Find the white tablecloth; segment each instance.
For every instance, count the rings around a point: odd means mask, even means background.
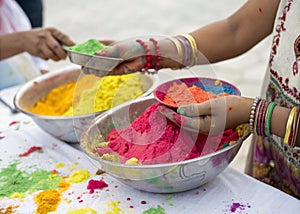
[[[251,213],[297,213],[300,209],[300,201],[274,188],[264,184],[229,167],[212,181],[203,186],[196,189],[181,193],[171,194],[154,194],[136,190],[121,183],[107,174],[95,175],[95,173],[100,166],[97,162],[89,158],[76,146],[64,143],[54,138],[39,128],[26,116],[21,113],[16,114],[12,114],[7,107],[0,103],[0,170],[16,160],[20,161],[20,167],[26,170],[32,170],[32,166],[50,171],[56,168],[58,163],[73,167],[66,167],[57,171],[67,176],[77,169],[85,169],[90,171],[91,176],[88,180],[78,183],[72,183],[70,187],[63,195],[63,199],[59,204],[56,213],[64,213],[71,210],[89,207],[97,211],[97,213],[105,213],[113,209],[107,204],[112,201],[120,201],[119,207],[123,213],[142,213],[152,207],[156,208],[159,204],[168,214],[179,213]],[[21,199],[13,199],[5,197],[0,199],[0,213],[10,205],[16,206],[15,213],[34,213],[37,206],[32,198],[39,192],[34,192]],[[94,179],[99,180],[103,179],[109,186],[90,195],[87,185],[89,179]],[[25,152],[32,146],[41,146],[43,149],[43,153],[35,152],[25,157],[20,158],[18,155]],[[11,93],[0,93],[3,96],[12,96]],[[16,124],[10,125],[12,121],[19,121]]]

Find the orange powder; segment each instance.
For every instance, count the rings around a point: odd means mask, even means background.
[[[193,103],[199,103],[215,98],[229,95],[226,93],[221,93],[217,95],[212,92],[211,91],[207,92],[201,88],[198,87],[194,85],[195,86],[188,87],[186,84],[182,83],[181,84],[173,83],[173,84],[168,90],[166,95],[165,96],[163,101],[168,105],[176,107],[186,105]]]

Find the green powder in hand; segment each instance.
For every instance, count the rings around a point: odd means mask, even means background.
[[[99,40],[93,39],[89,39],[89,40],[83,43],[75,45],[76,46],[69,47],[69,50],[81,53],[90,55],[94,55],[95,53],[104,49],[107,49],[107,46],[106,46],[98,41]]]

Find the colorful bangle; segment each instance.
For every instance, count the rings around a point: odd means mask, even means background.
[[[297,107],[293,107],[291,111],[290,112],[286,126],[286,130],[283,142],[285,144],[290,144],[290,137],[292,130],[293,132],[292,127],[295,115],[297,111]]]
[[[198,50],[196,41],[195,40],[190,34],[182,34],[180,35],[187,39],[192,49],[192,58],[190,66],[195,65],[197,62],[197,56],[196,58],[197,54],[196,56]]]
[[[142,70],[143,72],[147,72],[149,68],[150,70],[152,67],[152,56],[150,48],[148,47],[146,43],[139,39],[137,39],[136,42],[137,42],[144,48],[146,57],[146,63],[143,69]]]
[[[265,120],[265,132],[266,136],[270,136],[271,134],[270,130],[271,118],[273,111],[276,105],[276,104],[277,103],[271,102],[268,107]]]
[[[155,47],[156,55],[155,68],[154,68],[156,72],[160,69],[160,65],[161,55],[160,49],[158,45],[158,42],[153,38],[148,39],[153,43]]]

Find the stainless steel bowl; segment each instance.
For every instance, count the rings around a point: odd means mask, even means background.
[[[77,81],[78,77],[82,74],[81,69],[72,67],[48,73],[28,82],[22,86],[16,94],[14,98],[14,104],[17,110],[31,117],[34,122],[45,131],[58,139],[65,141],[69,143],[74,143],[79,142],[79,139],[82,133],[94,118],[104,111],[89,114],[74,116],[48,116],[35,114],[31,113],[31,110],[34,106],[36,102],[43,98],[53,89],[57,87],[65,84],[71,81]],[[139,77],[142,83],[142,87],[144,92],[143,97],[151,93],[156,85],[158,80],[156,77],[148,76],[140,74]]]
[[[70,50],[67,48],[65,48],[68,54],[70,61],[76,64],[83,66],[87,68],[94,69],[98,71],[98,75],[103,76],[105,76],[111,71],[119,64],[124,60],[120,58],[103,57],[103,56],[94,55],[90,55],[77,52]]]
[[[150,192],[161,193],[173,193],[192,189],[200,186],[212,180],[227,167],[236,155],[242,143],[249,135],[248,127],[246,124],[244,134],[236,143],[214,153],[197,158],[180,162],[148,165],[132,165],[122,164],[101,159],[95,152],[100,144],[98,143],[105,141],[101,136],[105,136],[112,127],[124,127],[129,123],[142,114],[147,107],[157,102],[153,97],[144,97],[119,106],[107,111],[96,118],[87,130],[82,136],[80,142],[81,147],[89,156],[98,161],[104,170],[106,172],[125,184],[126,184],[134,188]]]

